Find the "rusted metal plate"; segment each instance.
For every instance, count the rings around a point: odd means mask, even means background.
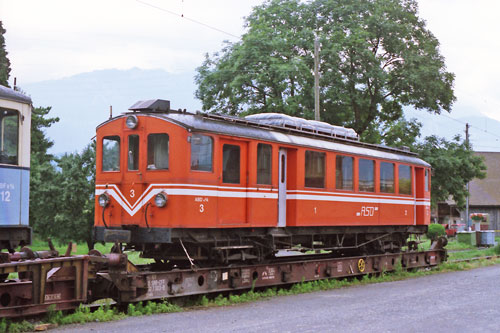
[[[209,268],[195,270],[182,270],[159,272],[153,272],[116,273],[109,275],[119,290],[117,302],[132,302],[226,291],[248,289],[255,287],[264,287],[275,286],[304,281],[310,281],[322,279],[361,276],[367,274],[393,270],[399,265],[406,269],[435,266],[446,259],[446,250],[435,250],[421,252],[397,254],[389,254],[359,257],[328,259],[318,259],[306,261],[284,262],[263,265]]]
[[[32,315],[46,312],[51,305],[56,310],[63,310],[74,309],[87,300],[89,268],[89,256],[76,256],[74,257],[63,257],[12,262],[0,264],[0,274],[18,273],[19,279],[6,281],[0,284],[0,318]]]

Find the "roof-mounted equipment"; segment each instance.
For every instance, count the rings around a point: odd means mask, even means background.
[[[342,138],[359,141],[359,136],[353,129],[329,124],[324,122],[305,119],[277,113],[262,113],[246,116],[245,119],[263,124],[270,125],[297,130],[310,133]]]
[[[170,101],[166,100],[156,99],[152,100],[138,101],[129,108],[129,110],[136,112],[149,112],[164,113],[168,113],[170,110]]]

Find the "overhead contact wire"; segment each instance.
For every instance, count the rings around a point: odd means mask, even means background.
[[[135,0],[138,2],[142,4],[156,9],[170,14],[187,20],[197,24],[213,30],[230,36],[235,38],[239,38],[241,37],[209,25],[191,18],[187,17],[183,14],[180,14],[164,8],[139,0]]]

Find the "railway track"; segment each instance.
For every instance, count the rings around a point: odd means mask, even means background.
[[[476,257],[461,259],[449,260],[448,262],[452,263],[469,262],[481,260],[491,260],[495,259],[500,258],[500,256],[496,255],[493,255],[489,256],[484,256]]]
[[[188,296],[247,290],[253,288],[281,286],[293,283],[325,279],[355,277],[392,271],[400,266],[406,269],[426,268],[436,266],[445,261],[447,257],[446,251],[438,243],[431,250],[340,258],[333,258],[322,255],[305,255],[278,258],[271,262],[255,264],[246,264],[217,267],[174,269],[166,270],[154,265],[134,265],[128,259],[126,254],[114,254],[102,255],[96,251],[88,255],[71,256],[67,255],[60,257],[56,253],[49,251],[33,252],[28,251],[12,254],[3,254],[3,259],[0,265],[0,277],[17,272],[18,278],[0,283],[0,318],[24,317],[44,313],[50,310],[69,310],[77,308],[81,304],[89,304],[100,299],[112,299],[119,304],[124,304],[151,300],[177,298]]]

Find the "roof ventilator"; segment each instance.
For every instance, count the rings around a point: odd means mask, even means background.
[[[134,112],[140,112],[163,113],[168,113],[170,110],[170,101],[166,100],[158,99],[156,99],[152,100],[138,101],[128,109]]]

